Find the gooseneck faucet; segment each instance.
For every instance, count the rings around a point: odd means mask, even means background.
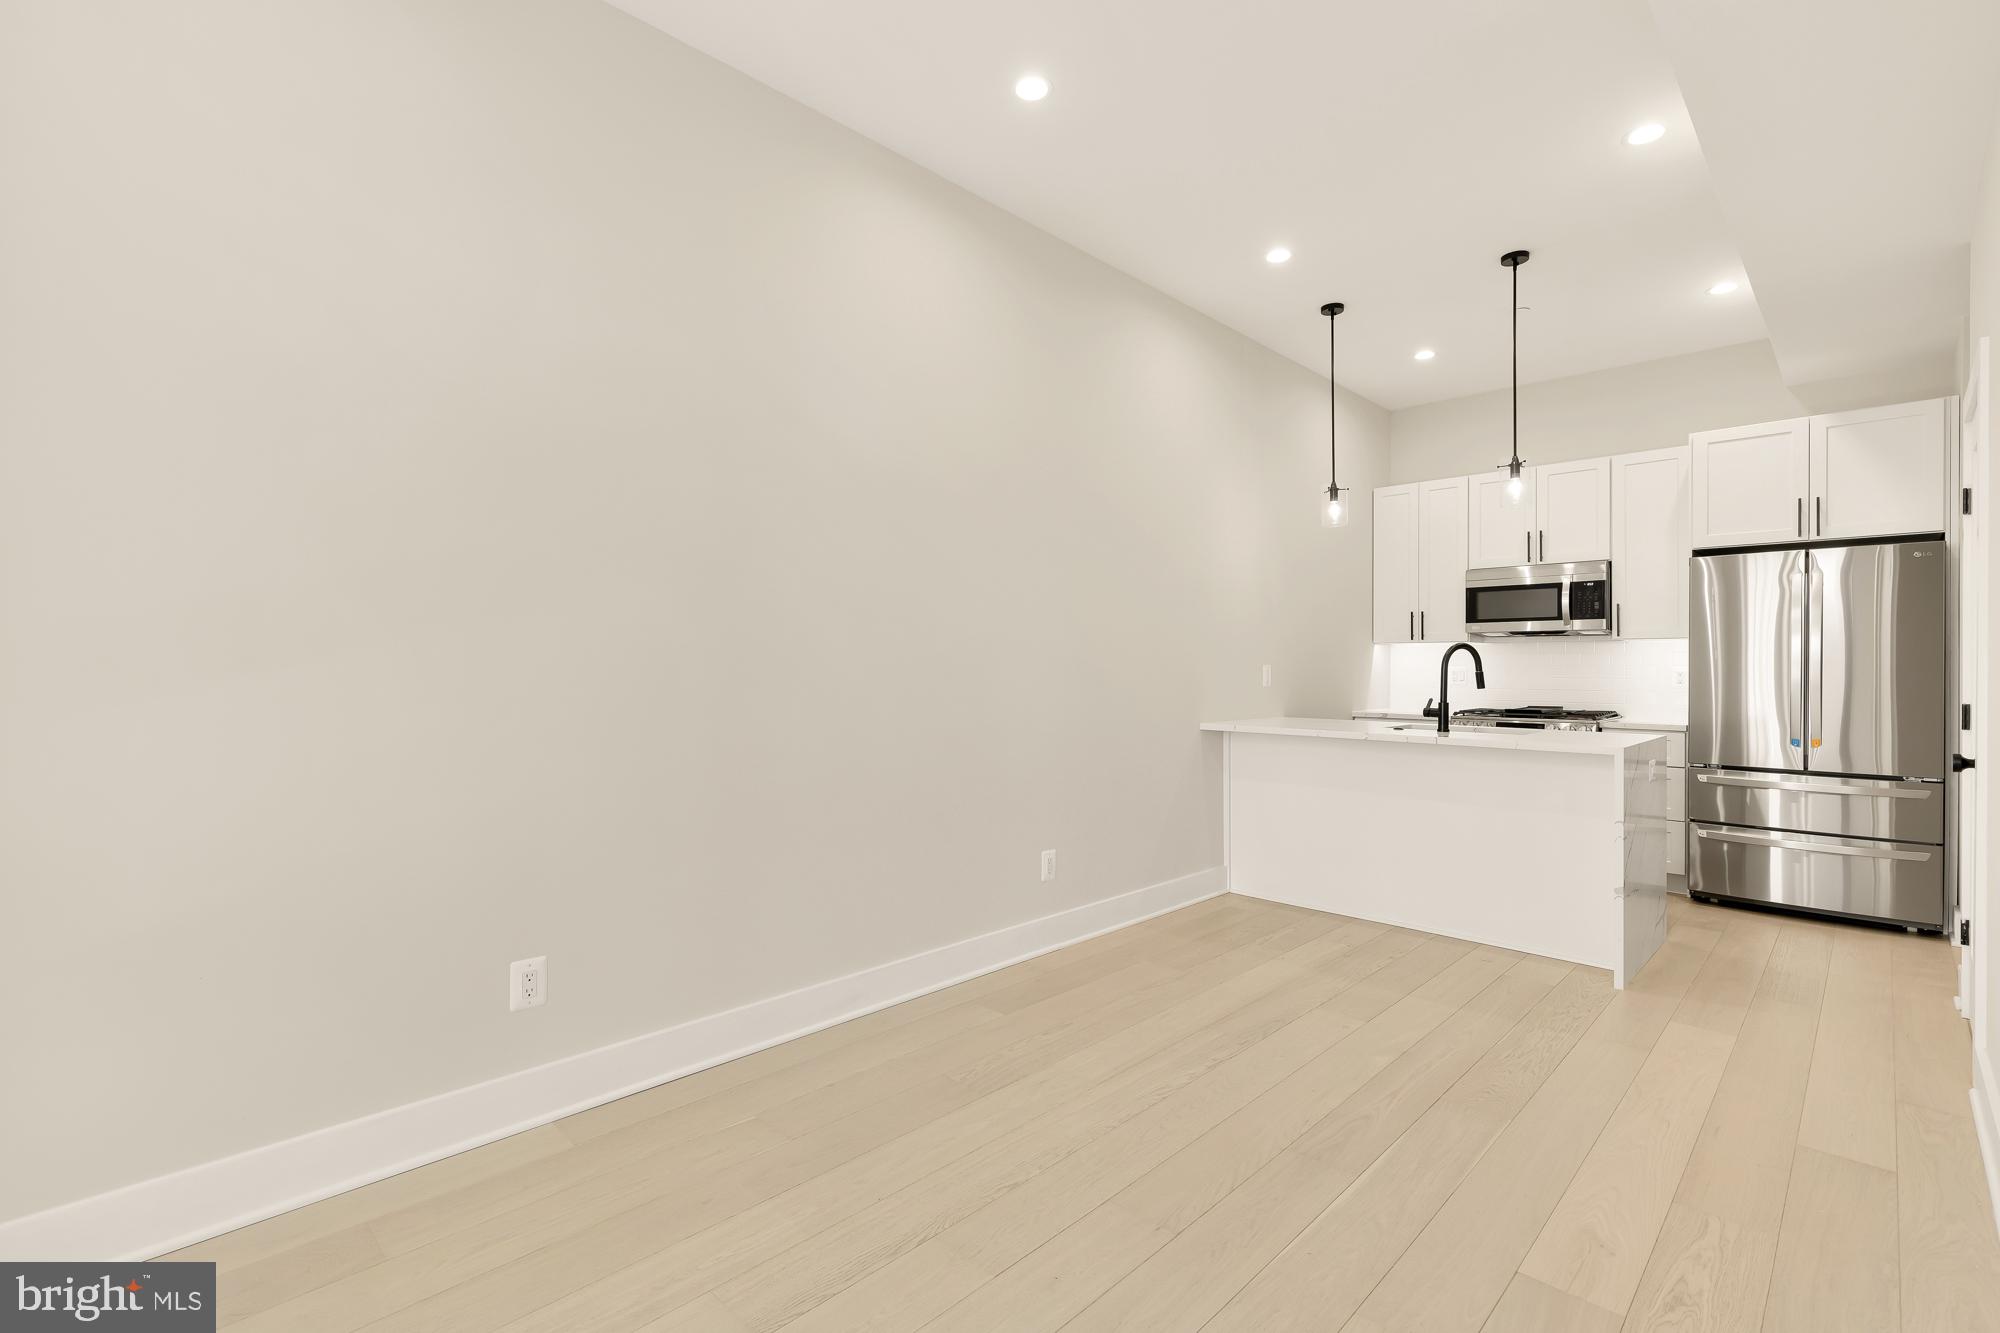
[[[1440,678],[1437,703],[1438,733],[1444,735],[1450,732],[1450,707],[1448,697],[1449,670],[1453,656],[1462,649],[1471,654],[1474,668],[1476,687],[1483,690],[1485,685],[1482,659],[1477,648],[1466,642],[1459,642],[1452,645],[1444,654],[1440,664]]]

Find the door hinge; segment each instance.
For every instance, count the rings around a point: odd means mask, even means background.
[[[1963,946],[1970,946],[1970,919],[1961,918],[1959,925],[1958,943]]]
[[[1972,489],[1964,486],[1961,490],[1961,514],[1966,515],[1971,515],[1973,511],[1972,506]]]

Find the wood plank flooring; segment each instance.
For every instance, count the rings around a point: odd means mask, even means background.
[[[2000,1330],[2000,1262],[1969,1105],[1970,1038],[1953,1009],[1952,951],[1938,940],[1673,901],[1669,943],[1625,992],[1593,969],[1254,900],[1226,896],[1018,965],[169,1255],[219,1263],[221,1324],[233,1330],[414,1330],[961,1333],[982,1330],[1342,1330],[1375,1333]]]

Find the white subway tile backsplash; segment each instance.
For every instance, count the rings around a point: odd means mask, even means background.
[[[1476,644],[1484,660],[1487,688],[1482,692],[1472,686],[1470,661],[1462,653],[1453,665],[1452,695],[1454,707],[1556,704],[1581,708],[1612,709],[1634,720],[1681,724],[1687,717],[1687,640],[1483,640]],[[1369,697],[1371,706],[1394,712],[1416,712],[1437,693],[1439,662],[1446,644],[1392,644],[1376,650]]]

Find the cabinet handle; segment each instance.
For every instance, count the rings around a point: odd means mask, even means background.
[[[1413,610],[1410,614],[1410,621],[1409,636],[1412,641],[1416,640],[1415,617],[1416,614]]]
[[[1622,637],[1622,603],[1616,603],[1614,607],[1614,637]]]
[[[1814,501],[1815,517],[1815,536],[1823,535],[1822,502],[1821,497],[1816,496]]]
[[[1533,563],[1533,534],[1524,532],[1524,540],[1525,548],[1524,560],[1530,563]]]
[[[1419,611],[1419,638],[1427,638],[1427,612]]]
[[[1799,497],[1797,501],[1797,535],[1804,536],[1803,510],[1803,497]]]
[[[1538,530],[1538,553],[1541,560],[1546,560],[1546,536],[1544,530]]]

